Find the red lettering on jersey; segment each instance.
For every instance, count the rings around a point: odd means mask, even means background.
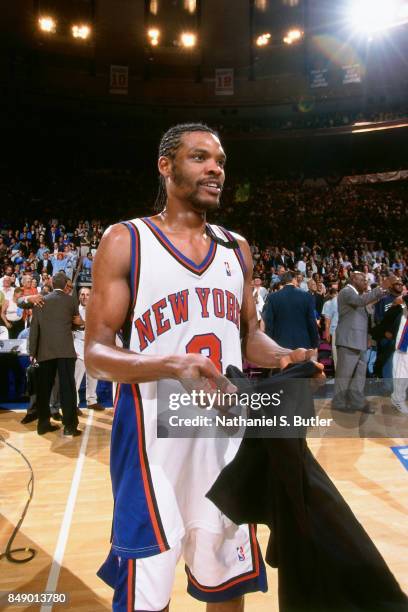
[[[150,318],[150,308],[142,316],[143,321],[139,317],[134,323],[137,330],[139,339],[140,349],[142,352],[148,345],[148,343],[152,343],[155,339]]]
[[[212,293],[213,295],[213,299],[214,313],[216,317],[220,318],[224,318],[225,316],[224,291],[220,289],[213,289]]]
[[[189,292],[187,289],[180,292],[169,295],[168,299],[171,305],[173,315],[176,325],[179,325],[182,321],[185,322],[188,320],[188,298]]]
[[[235,297],[236,301],[236,317],[235,321],[234,321],[239,331],[240,327],[240,307],[239,302]]]
[[[163,322],[164,313],[163,315],[162,309],[167,306],[166,298],[163,298],[151,306],[154,313],[157,329],[157,335],[159,336],[170,329],[171,325],[169,319],[165,319]]]
[[[208,318],[209,317],[209,313],[207,308],[208,298],[210,293],[210,289],[208,288],[196,288],[196,292],[199,298],[202,310],[201,316],[204,318]]]
[[[225,291],[226,299],[226,316],[227,320],[234,322],[236,321],[236,299],[234,294],[227,290]]]

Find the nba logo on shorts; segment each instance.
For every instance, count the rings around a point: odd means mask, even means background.
[[[231,276],[231,272],[230,267],[228,262],[224,262],[226,270],[226,274],[229,276]]]
[[[245,554],[243,546],[238,546],[236,550],[237,550],[238,560],[241,561],[245,561]]]

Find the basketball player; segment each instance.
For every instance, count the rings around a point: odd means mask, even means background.
[[[217,134],[204,124],[186,124],[173,127],[163,136],[159,149],[158,167],[160,175],[159,207],[163,207],[158,215],[111,226],[104,235],[95,258],[92,294],[88,305],[85,356],[87,370],[96,378],[120,382],[116,396],[111,451],[111,472],[115,505],[114,510],[111,553],[98,574],[114,588],[113,609],[117,611],[167,611],[177,562],[182,555],[185,560],[189,594],[205,603],[210,612],[235,612],[243,610],[243,595],[248,592],[267,589],[265,570],[256,539],[254,525],[235,526],[204,496],[225,464],[232,459],[237,449],[228,439],[222,447],[219,440],[204,438],[158,439],[156,429],[157,381],[161,379],[204,380],[227,392],[235,390],[221,373],[230,364],[242,367],[241,342],[247,360],[265,368],[279,367],[281,358],[294,363],[312,358],[314,352],[303,349],[292,351],[280,347],[259,330],[252,292],[252,260],[249,246],[243,238],[206,223],[206,213],[218,208],[225,178],[224,170],[226,157]],[[130,338],[121,349],[116,346],[115,336],[131,318]]]

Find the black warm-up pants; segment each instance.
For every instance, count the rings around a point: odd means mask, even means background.
[[[60,392],[62,411],[63,416],[62,421],[65,426],[76,428],[78,423],[77,410],[77,399],[74,374],[75,370],[75,358],[59,358],[50,360],[39,362],[38,377],[37,408],[38,412],[38,428],[49,422],[50,414],[49,404],[51,391],[55,380],[56,373],[58,370],[60,385]]]

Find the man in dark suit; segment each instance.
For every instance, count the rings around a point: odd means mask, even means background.
[[[265,325],[265,333],[283,347],[293,349],[300,346],[307,349],[314,349],[318,347],[319,338],[312,297],[307,293],[299,289],[296,285],[296,274],[289,271],[282,274],[281,281],[284,285],[281,290],[270,294],[267,298],[262,315]]]
[[[293,259],[290,253],[284,248],[282,248],[280,253],[275,256],[273,264],[275,268],[282,266],[286,269],[293,269],[295,264]]]
[[[29,354],[39,363],[37,401],[38,419],[37,432],[41,435],[59,428],[50,424],[49,398],[57,370],[59,375],[64,431],[64,435],[71,435],[76,436],[82,434],[77,428],[78,423],[76,390],[74,377],[76,356],[73,340],[72,325],[80,323],[78,308],[72,296],[64,292],[65,287],[68,279],[64,273],[58,273],[52,279],[54,291],[44,297],[43,307],[34,309],[29,338]]]
[[[55,242],[57,242],[61,234],[61,232],[58,227],[54,224],[53,223],[47,232],[47,241],[51,247]]]
[[[40,275],[44,272],[45,272],[51,276],[53,272],[53,265],[51,260],[49,257],[49,253],[46,251],[43,255],[43,259],[39,261],[37,267],[37,271]]]

